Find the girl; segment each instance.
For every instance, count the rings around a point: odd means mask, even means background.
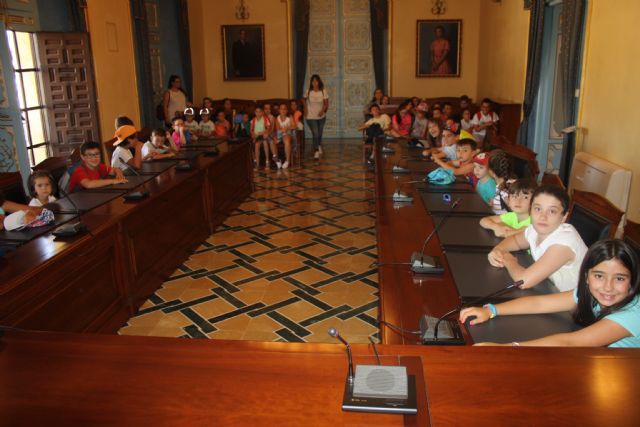
[[[248,113],[244,112],[242,116],[241,122],[236,126],[235,134],[237,138],[246,138],[251,136],[251,125],[249,115]]]
[[[427,128],[427,139],[431,147],[440,147],[442,143],[442,127],[440,122],[435,120],[429,120]]]
[[[302,121],[302,112],[298,110],[300,109],[296,100],[292,100],[290,104],[291,114],[293,120],[296,127],[296,129],[301,131],[304,130],[303,124]]]
[[[489,253],[488,257],[490,264],[496,267],[506,268],[511,277],[515,281],[523,280],[522,288],[532,288],[548,277],[560,291],[572,290],[578,285],[579,270],[587,249],[579,234],[573,226],[564,222],[568,213],[569,197],[564,189],[554,186],[541,186],[533,193],[531,204],[531,225],[527,226],[524,231],[508,237],[501,242]],[[530,249],[534,262],[529,268],[522,267],[510,252]]]
[[[370,109],[372,105],[381,105],[384,94],[382,89],[378,88],[374,91],[373,97],[369,103],[367,107]]]
[[[292,142],[291,134],[296,129],[292,119],[288,114],[287,104],[283,103],[279,107],[279,114],[276,120],[276,139],[272,139],[272,151],[274,154],[274,159],[278,168],[287,169],[291,161],[291,140]],[[284,144],[285,152],[285,162],[281,164],[278,154],[278,150],[276,144],[277,140],[277,144]]]
[[[173,158],[178,151],[171,139],[171,146],[165,145],[166,137],[166,132],[161,129],[153,129],[150,140],[145,143],[142,148],[142,155],[143,161],[154,159]]]
[[[569,333],[558,334],[520,343],[514,342],[509,345],[548,346],[583,346],[640,347],[640,278],[638,274],[639,261],[635,252],[626,242],[619,240],[602,240],[595,243],[586,254],[580,269],[578,285],[576,289],[554,294],[520,298],[496,305],[488,304],[483,307],[472,307],[461,310],[459,321],[463,322],[472,317],[476,318],[469,323],[474,326],[498,315],[552,313],[572,310],[575,322],[583,326],[581,330]],[[501,345],[492,343],[483,343],[479,345]]]
[[[322,145],[322,136],[323,130],[326,120],[326,114],[329,104],[329,98],[327,92],[324,88],[324,85],[319,75],[315,74],[311,76],[309,88],[305,95],[305,119],[310,129],[312,134],[314,154],[314,159],[319,159],[323,152]]]
[[[489,157],[489,170],[491,177],[496,181],[496,194],[491,204],[491,207],[495,214],[498,215],[508,212],[508,204],[507,206],[508,195],[507,188],[509,184],[515,182],[515,177],[512,171],[511,162],[506,153],[502,150],[497,149],[490,152]]]
[[[29,187],[33,198],[29,201],[29,206],[36,207],[40,207],[57,200],[53,195],[55,191],[55,185],[50,174],[46,171],[42,170],[33,173],[29,178]]]
[[[477,180],[476,186],[476,190],[486,204],[491,204],[493,197],[494,199],[496,188],[496,184],[489,174],[488,169],[488,153],[478,153],[474,159],[474,175]]]
[[[409,136],[412,127],[413,117],[410,112],[412,107],[411,100],[409,99],[402,102],[398,107],[395,114],[392,117],[392,126],[388,134],[396,138],[404,138]]]
[[[412,126],[410,137],[413,139],[418,140],[424,139],[427,129],[428,125],[428,121],[426,117],[426,103],[420,103],[416,108],[416,114],[414,122]]]
[[[259,164],[260,154],[260,148],[262,145],[265,155],[265,170],[270,171],[269,154],[269,148],[268,144],[271,126],[270,122],[264,115],[262,107],[257,106],[255,110],[255,116],[251,122],[251,137],[253,141],[255,153],[254,154],[254,170],[257,170]]]
[[[471,122],[471,114],[470,110],[467,108],[463,110],[462,115],[461,124],[462,130],[469,131],[472,127],[473,126]]]
[[[390,103],[390,97],[386,95],[384,95],[381,100],[381,105],[389,105]]]
[[[519,179],[508,186],[508,194],[507,203],[511,211],[500,215],[489,216],[481,219],[480,224],[482,228],[492,230],[497,237],[507,237],[516,233],[521,229],[531,224],[530,210],[531,202],[531,197],[537,186],[536,182],[532,180],[523,179]]]
[[[227,120],[226,115],[224,110],[218,110],[216,114],[216,121],[214,127],[215,136],[219,138],[226,138],[230,136],[230,128],[231,126],[229,121]]]

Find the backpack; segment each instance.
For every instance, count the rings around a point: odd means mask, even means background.
[[[70,179],[75,170],[82,165],[82,159],[72,164],[65,172],[61,177],[58,182],[58,188],[63,194],[61,195],[66,195],[69,191],[69,187]]]

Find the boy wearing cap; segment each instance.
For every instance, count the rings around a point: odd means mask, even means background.
[[[210,116],[211,112],[208,108],[204,108],[200,110],[200,114],[201,120],[199,124],[199,135],[206,138],[211,137],[214,135],[215,126],[214,122],[210,120]]]
[[[200,126],[194,117],[195,113],[193,108],[189,107],[184,110],[184,115],[185,119],[184,126],[185,129],[190,132],[193,141],[197,141],[200,130]]]
[[[450,161],[457,160],[457,143],[460,137],[460,124],[451,119],[448,119],[442,131],[441,147],[435,147],[431,153],[432,158],[444,159]]]
[[[82,164],[75,168],[70,177],[69,184],[69,193],[83,189],[89,189],[127,182],[122,170],[118,168],[114,168],[110,169],[101,162],[101,145],[96,142],[86,142],[81,145],[80,149]],[[113,179],[108,179],[109,174],[116,177]]]
[[[112,155],[111,168],[118,169],[126,173],[131,172],[130,168],[140,169],[142,162],[142,151],[143,143],[137,139],[137,131],[134,126],[129,125],[125,125],[118,128],[115,134],[116,140],[113,144],[116,148]],[[132,155],[131,148],[133,148],[135,154]]]
[[[483,200],[489,205],[491,204],[496,192],[496,181],[490,176],[488,164],[489,157],[487,153],[479,153],[474,158],[474,175],[477,180],[476,186],[476,190]]]

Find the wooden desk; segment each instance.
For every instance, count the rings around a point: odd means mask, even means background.
[[[394,426],[525,425],[640,426],[637,397],[640,392],[640,351],[623,349],[543,348],[435,347],[384,345],[377,346],[384,364],[405,364],[412,370],[415,360],[423,373],[418,379],[419,411],[416,416],[387,415],[345,412],[340,409],[347,366],[343,345],[245,342],[83,334],[35,333],[8,331],[0,339],[0,425],[111,425],[315,426]],[[373,353],[370,346],[354,345],[354,363],[373,363]]]
[[[59,239],[47,234],[30,241],[0,261],[0,324],[43,330],[114,333],[162,283],[166,277],[188,258],[189,251],[205,239],[253,189],[250,145],[242,143],[235,145],[224,144],[218,157],[198,157],[192,161],[193,170],[178,173],[172,164],[143,185],[150,195],[141,201],[127,202],[118,193],[92,192],[85,190],[84,194],[111,199],[81,216],[89,232],[67,239]],[[139,190],[141,186],[128,189]]]

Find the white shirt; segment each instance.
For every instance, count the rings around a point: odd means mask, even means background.
[[[324,104],[324,100],[329,98],[327,92],[324,88],[322,91],[316,91],[312,90],[307,92],[307,97],[306,95],[307,103],[307,119],[322,119],[325,115],[323,112]]]
[[[373,124],[379,124],[383,131],[388,128],[391,123],[391,119],[388,115],[383,113],[377,118],[373,117],[364,123],[367,127]]]
[[[130,148],[125,148],[118,146],[115,150],[112,156],[112,160],[111,164],[112,168],[118,168],[123,171],[127,170],[130,166],[126,163],[134,157],[129,149]]]
[[[498,115],[493,111],[486,115],[479,111],[473,115],[471,122],[472,126],[481,125],[491,121],[496,124],[499,120]],[[486,134],[486,128],[479,131],[474,131],[473,134],[474,138],[479,142],[483,142]]]
[[[141,152],[142,157],[145,158],[151,153],[154,152],[160,154],[164,154],[168,152],[170,150],[167,148],[157,148],[151,141],[147,141],[143,146]]]
[[[215,123],[211,120],[206,121],[208,122],[202,121],[199,123],[200,131],[202,136],[209,136],[213,135],[215,128]]]
[[[539,244],[537,242],[538,234],[533,225],[533,224],[526,227],[524,235],[529,244],[532,257],[536,262],[540,259],[549,247],[556,245],[566,246],[574,252],[574,259],[551,274],[549,278],[560,291],[564,291],[571,290],[577,287],[578,283],[581,265],[588,249],[584,243],[576,229],[571,224],[563,223]]]
[[[34,199],[33,197],[29,203],[29,206],[36,207],[40,207],[44,206],[39,200],[38,198],[34,197]],[[48,198],[48,202],[46,203],[51,203],[56,201],[57,200],[53,195],[49,195]]]

